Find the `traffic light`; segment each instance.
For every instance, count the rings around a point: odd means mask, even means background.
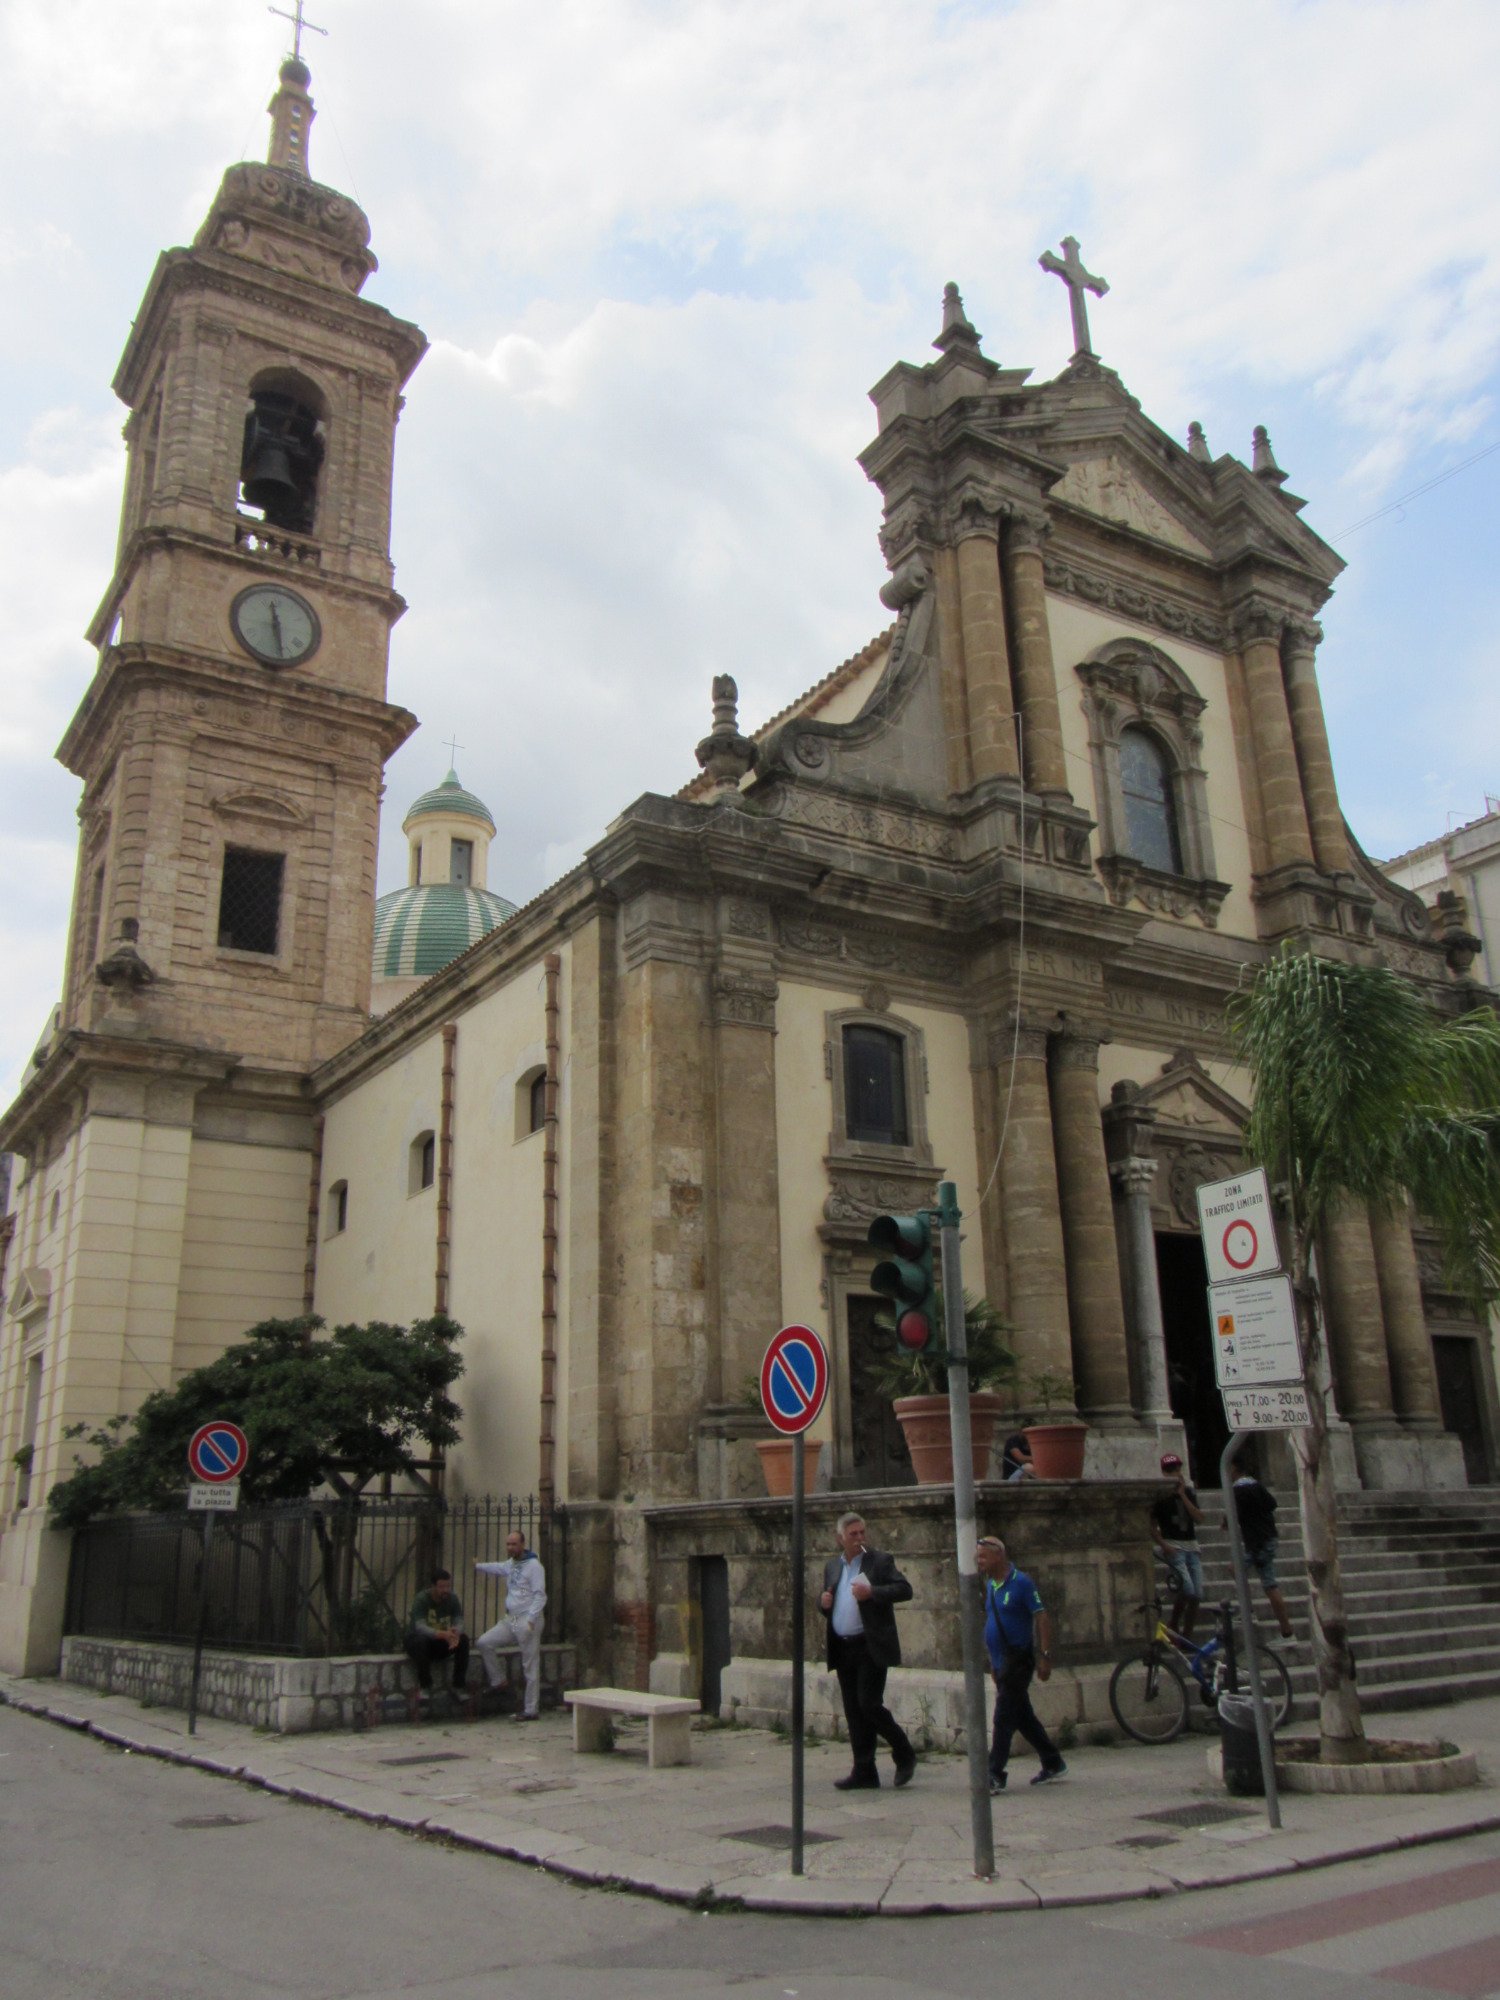
[[[869,1280],[874,1291],[894,1302],[896,1339],[912,1353],[927,1348],[939,1319],[934,1276],[934,1247],[936,1232],[933,1219],[927,1212],[909,1215],[881,1215],[871,1221],[867,1239],[871,1246],[892,1253],[874,1267]]]

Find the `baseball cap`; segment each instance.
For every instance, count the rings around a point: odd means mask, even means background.
[[[1167,1452],[1162,1455],[1160,1461],[1160,1469],[1164,1472],[1180,1470],[1183,1464],[1183,1460],[1177,1453]]]

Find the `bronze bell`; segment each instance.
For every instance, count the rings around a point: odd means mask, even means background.
[[[270,437],[262,436],[253,440],[246,454],[242,486],[244,498],[250,505],[262,508],[270,519],[300,511],[301,493],[293,472],[290,456],[284,442]]]

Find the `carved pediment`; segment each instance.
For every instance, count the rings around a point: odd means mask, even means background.
[[[1192,532],[1144,483],[1123,457],[1111,452],[1105,456],[1081,460],[1071,464],[1060,483],[1053,488],[1052,497],[1199,557],[1211,554],[1209,541]]]
[[[246,789],[220,794],[211,803],[211,809],[218,818],[249,819],[281,826],[299,826],[307,823],[307,814],[287,795],[267,789]]]
[[[1180,1050],[1169,1061],[1156,1079],[1141,1088],[1136,1102],[1156,1112],[1157,1137],[1190,1135],[1222,1140],[1237,1152],[1250,1108],[1214,1080],[1190,1051]]]
[[[9,1314],[24,1326],[45,1316],[50,1303],[52,1284],[52,1273],[39,1265],[23,1268],[19,1275],[9,1301]]]

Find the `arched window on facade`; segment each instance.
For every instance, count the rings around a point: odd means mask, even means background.
[[[866,1143],[906,1146],[910,1141],[905,1062],[905,1043],[902,1035],[857,1022],[844,1027],[843,1043],[845,1128],[848,1139]]]
[[[1126,852],[1150,867],[1175,875],[1183,872],[1182,848],[1173,789],[1173,771],[1167,750],[1153,734],[1141,727],[1126,727],[1121,733],[1119,745],[1120,783],[1124,801]]]

